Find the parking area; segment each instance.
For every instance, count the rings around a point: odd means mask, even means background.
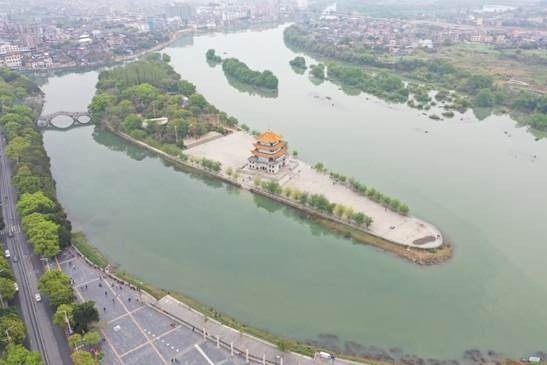
[[[148,365],[177,363],[192,365],[211,365],[216,364],[237,365],[245,363],[243,358],[232,356],[230,352],[218,347],[213,343],[208,342],[199,334],[192,329],[174,321],[169,317],[143,303],[141,295],[138,291],[113,280],[89,265],[81,258],[71,251],[67,250],[60,255],[57,262],[51,265],[57,265],[67,274],[71,276],[74,282],[73,287],[80,301],[93,300],[100,314],[99,326],[103,339],[104,364],[144,364]]]

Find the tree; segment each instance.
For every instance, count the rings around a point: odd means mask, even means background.
[[[14,297],[16,293],[14,282],[13,280],[6,278],[0,277],[0,294],[4,303]]]
[[[83,303],[74,305],[73,316],[75,324],[75,330],[82,331],[88,331],[89,325],[99,320],[99,314],[95,306],[95,301],[88,301]]]
[[[310,66],[310,74],[314,77],[321,80],[325,78],[325,66],[322,64],[316,64],[318,65],[314,65]]]
[[[73,326],[73,311],[74,309],[72,304],[69,303],[65,304],[60,304],[53,316],[53,323],[60,327],[64,327],[67,326],[66,319],[67,321],[67,317],[69,321]]]
[[[223,61],[222,60],[220,56],[216,55],[215,50],[213,49],[209,49],[206,53],[206,57],[207,61],[215,63],[219,63]]]
[[[401,204],[399,208],[399,212],[405,215],[407,215],[409,212],[409,207],[405,204]]]
[[[0,365],[44,365],[44,363],[42,362],[40,354],[36,352],[31,352],[21,345],[9,345],[4,357],[0,362]]]
[[[269,181],[262,183],[262,187],[266,190],[272,194],[280,194],[282,191],[282,189],[278,182],[273,180],[269,180]]]
[[[42,186],[41,179],[37,176],[33,176],[32,172],[27,164],[22,164],[13,178],[13,183],[17,190],[19,194],[34,193],[41,190]]]
[[[23,217],[22,222],[23,229],[25,232],[35,252],[41,256],[50,258],[55,256],[60,251],[59,238],[60,226],[56,223],[50,220],[46,215],[39,213],[33,213]]]
[[[39,281],[38,287],[40,291],[49,297],[51,303],[55,308],[63,304],[67,304],[72,302],[74,298],[72,288],[70,285],[70,278],[60,270],[50,270],[43,274]]]
[[[8,341],[12,343],[19,344],[25,340],[26,336],[26,330],[25,325],[21,318],[12,310],[12,309],[4,310],[4,314],[0,318],[0,333],[3,334],[2,338],[3,344],[7,343]],[[7,334],[9,334],[9,339],[7,335]]]
[[[353,217],[355,213],[354,209],[351,207],[346,207],[344,214],[344,217],[345,215],[346,219],[351,220]]]
[[[11,140],[6,148],[6,156],[13,161],[15,161],[18,166],[19,163],[26,151],[30,146],[30,143],[22,137],[18,136]]]
[[[539,130],[547,130],[547,114],[539,113],[534,113],[531,117],[530,115],[529,121],[528,121],[531,126]]]
[[[299,201],[300,204],[305,205],[308,203],[309,194],[307,192],[303,192],[299,197],[298,201]]]
[[[82,345],[82,335],[78,333],[75,333],[68,337],[68,342],[71,349],[75,349]]]
[[[185,80],[180,80],[178,84],[178,89],[180,93],[188,97],[196,92],[196,86],[191,83]]]
[[[126,117],[122,123],[122,127],[124,130],[129,132],[136,129],[141,129],[143,126],[143,121],[141,117],[135,114],[131,114]]]
[[[334,214],[338,217],[340,218],[345,214],[346,208],[345,206],[338,204],[337,203],[334,209]]]
[[[112,95],[105,93],[99,93],[94,96],[88,108],[88,110],[91,119],[95,121],[99,121],[103,118],[104,114],[109,106],[113,105],[114,98]]]
[[[96,362],[92,355],[88,352],[82,351],[75,351],[71,356],[72,362],[73,360],[74,365],[96,365]]]
[[[90,331],[86,333],[85,333],[82,339],[83,343],[89,346],[93,346],[99,343],[101,338],[99,334],[95,331]]]
[[[17,208],[21,216],[25,216],[29,215],[33,213],[51,213],[55,208],[55,203],[41,191],[33,193],[27,193],[22,195],[19,200],[17,204]]]
[[[495,102],[495,96],[493,92],[489,89],[488,88],[484,88],[479,91],[475,98],[475,105],[479,107],[490,107],[494,106]]]
[[[300,56],[297,56],[292,60],[288,63],[292,66],[296,68],[305,69],[307,68],[305,58]]]
[[[319,172],[326,172],[326,170],[323,163],[319,162],[314,165],[314,169],[315,169]]]
[[[353,216],[353,220],[354,220],[356,224],[360,226],[364,224],[365,220],[365,216],[364,213],[360,212],[358,212]]]

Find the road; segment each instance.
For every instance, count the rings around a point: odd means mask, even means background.
[[[3,212],[6,229],[5,240],[11,255],[11,263],[19,288],[18,296],[21,312],[27,328],[27,337],[31,350],[40,352],[46,365],[71,365],[70,351],[61,329],[53,325],[51,319],[52,311],[44,297],[41,303],[35,300],[35,293],[38,293],[37,287],[38,279],[43,271],[43,266],[38,257],[32,253],[31,249],[21,229],[20,220],[16,210],[16,193],[11,183],[11,170],[8,160],[5,155],[5,143],[4,138],[0,136],[0,188]],[[12,232],[13,236],[9,238],[8,231]]]

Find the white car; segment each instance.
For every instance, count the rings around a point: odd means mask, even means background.
[[[18,285],[15,281],[14,283],[14,287],[17,293],[19,290]]]
[[[10,256],[10,251],[9,250],[5,250],[5,256],[6,258],[10,258],[11,254]]]
[[[36,293],[35,296],[35,298],[37,302],[41,302],[41,298],[42,300],[40,293]]]

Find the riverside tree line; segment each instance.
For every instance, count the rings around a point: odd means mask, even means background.
[[[514,90],[497,82],[489,75],[475,74],[457,67],[446,61],[437,59],[427,60],[412,58],[389,59],[376,54],[371,49],[352,47],[342,44],[334,46],[314,37],[312,32],[297,25],[292,25],[284,30],[284,40],[289,46],[316,54],[334,61],[328,64],[328,77],[343,84],[393,102],[407,102],[409,106],[421,109],[428,109],[440,102],[446,103],[443,107],[449,111],[454,110],[462,112],[469,108],[481,108],[486,111],[497,110],[508,112],[521,123],[527,124],[538,130],[547,130],[547,96],[532,92]],[[427,92],[437,90],[449,97],[432,100]],[[398,75],[403,75],[421,85],[412,82],[405,88],[405,81]],[[446,113],[445,117],[451,117],[451,113]],[[415,96],[409,100],[410,95]]]
[[[22,228],[36,255],[45,258],[53,258],[71,242],[71,224],[56,197],[55,183],[51,175],[49,159],[43,146],[42,136],[38,130],[35,123],[42,107],[42,94],[38,87],[26,78],[6,69],[0,69],[0,97],[1,101],[0,120],[7,142],[6,155],[11,161],[15,172],[12,182],[18,193],[17,209],[22,219]],[[70,278],[58,270],[52,270],[45,273],[39,280],[39,290],[50,299],[51,304],[56,311],[53,322],[64,327],[68,318],[74,328],[84,336],[88,333],[90,324],[98,321],[98,315],[93,302],[77,304],[70,283]],[[2,307],[0,311],[0,330],[11,335],[0,343],[2,354],[1,365],[14,365],[18,364],[39,365],[43,364],[39,354],[30,352],[20,345],[26,337],[24,324],[14,311]],[[97,333],[86,336],[88,340],[71,355],[75,365],[94,365],[98,359],[88,351],[100,341]],[[7,300],[15,295],[13,275],[6,260],[2,257],[0,261],[0,295]],[[73,310],[69,311],[66,306],[70,306]],[[64,310],[58,310],[64,304]]]

